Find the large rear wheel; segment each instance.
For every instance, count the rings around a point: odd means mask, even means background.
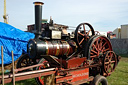
[[[100,57],[103,57],[103,55],[105,55],[107,51],[112,51],[112,46],[108,38],[104,36],[100,35],[96,35],[94,36],[88,40],[87,45],[85,51],[85,57],[86,55],[88,59],[94,61],[94,63],[98,63],[97,62]]]

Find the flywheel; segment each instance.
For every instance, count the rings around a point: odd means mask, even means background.
[[[78,25],[75,31],[75,37],[76,43],[79,48],[82,48],[83,47],[83,43],[84,45],[85,43],[90,37],[91,36],[95,34],[93,27],[88,23],[82,23]]]

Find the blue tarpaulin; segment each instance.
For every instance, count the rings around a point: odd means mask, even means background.
[[[15,61],[21,56],[23,52],[26,53],[27,51],[27,43],[29,40],[34,38],[35,36],[33,33],[25,32],[18,29],[8,24],[7,24],[0,22],[0,64],[2,63],[1,60],[1,46],[3,46],[3,52],[4,60],[4,64],[8,64],[12,63],[12,56],[11,51],[13,51],[14,57],[14,61]]]

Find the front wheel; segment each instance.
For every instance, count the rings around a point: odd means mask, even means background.
[[[54,85],[54,74],[52,75],[44,76],[40,76],[36,78],[35,79],[38,85]],[[50,68],[50,66],[48,62],[49,61],[47,61],[43,58],[39,60],[38,64],[42,63],[44,64],[36,68],[36,70],[40,70]]]
[[[91,85],[108,85],[108,81],[107,80],[104,76],[98,75],[93,79],[93,81]]]

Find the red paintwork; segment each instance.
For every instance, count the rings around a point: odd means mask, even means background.
[[[56,78],[56,82],[58,83],[62,82],[66,82],[70,83],[85,79],[88,79],[89,77],[89,68],[82,68],[84,69],[79,69],[67,72],[67,75],[60,77]],[[69,69],[74,68],[78,68],[79,66],[83,66],[84,65],[84,61],[86,61],[86,60],[85,56],[84,58],[75,57],[77,58],[73,58],[65,62],[62,62],[63,65],[66,64],[66,68]],[[61,61],[59,60],[58,60],[59,62]]]
[[[72,68],[80,66],[85,60],[86,62],[86,58],[85,57],[81,58],[77,57],[78,58],[73,58],[67,61],[67,68]]]
[[[75,68],[83,64],[84,62],[85,60],[86,62],[86,58],[84,57],[82,58],[77,57],[73,58],[67,61],[66,60],[56,59],[60,64],[62,61],[62,66],[63,64],[64,68],[69,68],[67,69],[71,68]]]
[[[80,81],[78,80],[88,79],[89,77],[89,68],[87,68],[83,69],[74,71],[71,72],[72,76],[72,79],[74,79],[70,82]]]
[[[88,80],[89,78],[89,68],[86,68],[82,69],[70,71],[68,73],[66,76],[63,76],[56,78],[56,83],[67,82],[67,83],[71,83],[79,81],[86,79]]]

